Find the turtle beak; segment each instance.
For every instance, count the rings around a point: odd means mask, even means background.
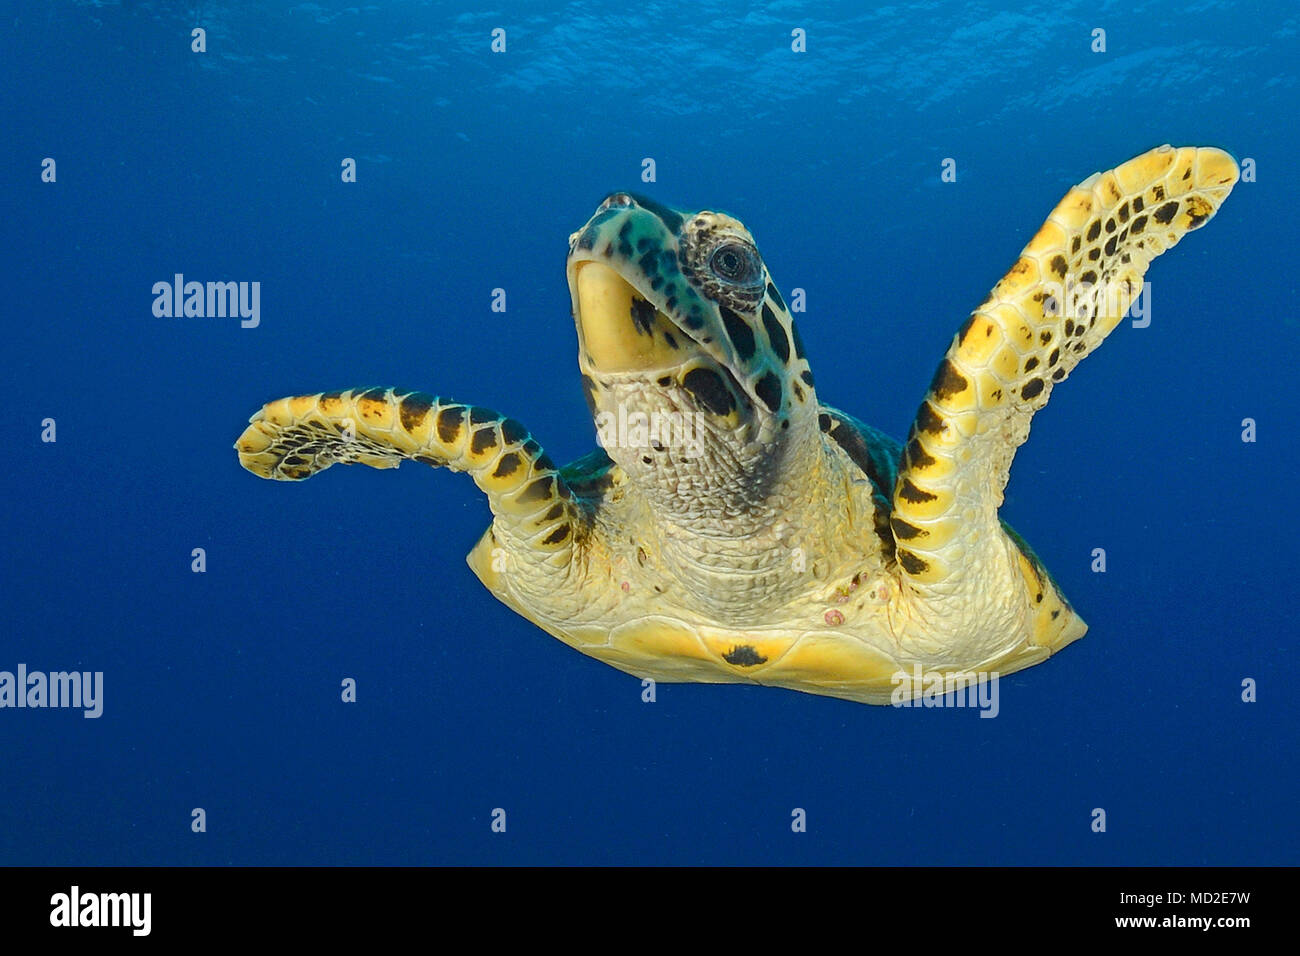
[[[586,260],[572,263],[570,277],[574,314],[582,354],[595,370],[603,372],[631,372],[670,368],[683,362],[681,334],[670,320],[614,269],[601,262]]]

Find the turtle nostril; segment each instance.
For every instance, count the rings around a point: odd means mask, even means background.
[[[609,195],[601,204],[601,210],[607,209],[613,207],[629,207],[633,205],[634,201],[630,195],[624,192],[618,192]]]

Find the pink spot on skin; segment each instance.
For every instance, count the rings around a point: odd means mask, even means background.
[[[827,624],[831,626],[837,626],[843,623],[844,619],[843,614],[838,610],[834,609],[826,610],[824,617]]]
[[[626,593],[630,593],[631,587],[629,581],[623,581],[621,584],[621,589]]]

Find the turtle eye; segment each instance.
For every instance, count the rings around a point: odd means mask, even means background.
[[[710,268],[718,277],[727,281],[743,285],[752,285],[761,281],[762,271],[761,263],[755,250],[747,245],[737,242],[729,242],[718,247],[711,256],[709,262]]]

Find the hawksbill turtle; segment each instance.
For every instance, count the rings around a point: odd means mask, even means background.
[[[819,399],[807,355],[785,302],[744,224],[720,211],[681,212],[628,193],[613,193],[569,240],[567,267],[582,383],[604,445],[564,467],[556,466],[524,424],[487,409],[420,392],[378,387],[293,396],[271,402],[255,413],[235,445],[242,466],[265,479],[302,480],[339,462],[393,468],[406,459],[469,473],[488,500],[494,520],[467,558],[471,569],[498,599],[561,641],[634,676],[656,680],[757,683],[871,703],[898,701],[899,674],[1006,674],[1038,663],[1085,634],[1086,626],[1033,552],[998,516],[1012,458],[1057,384],[1121,322],[1151,260],[1212,217],[1239,177],[1235,160],[1221,149],[1163,146],[1085,180],[1067,193],[1001,280],[955,334],[903,444]]]

